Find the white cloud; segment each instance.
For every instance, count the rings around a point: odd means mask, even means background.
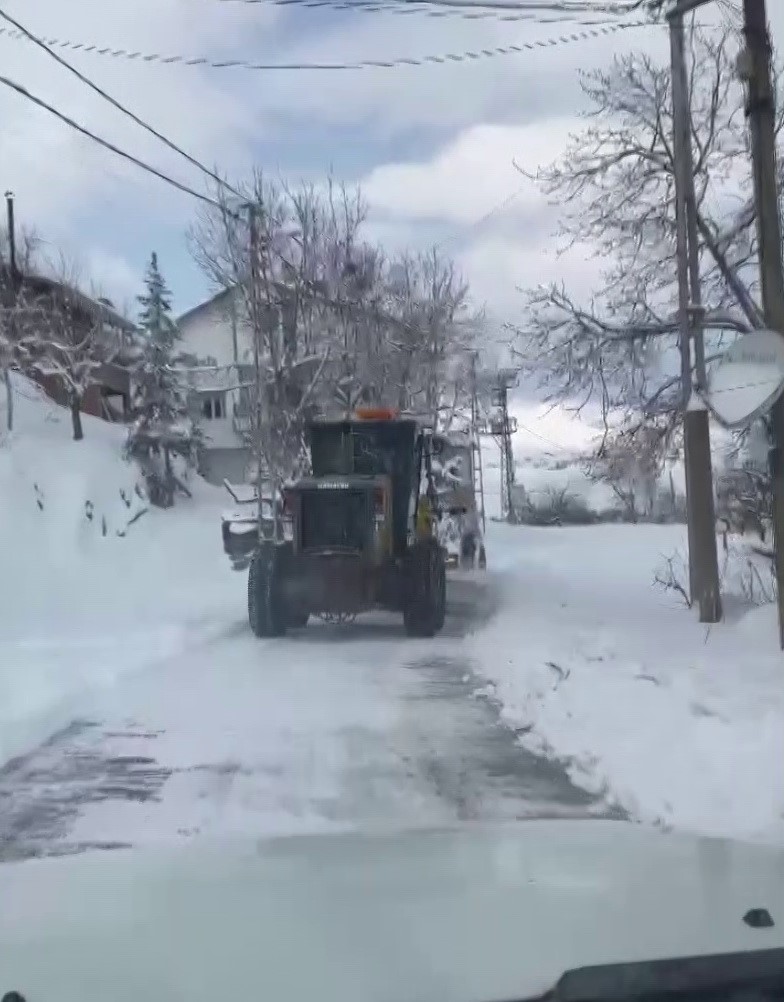
[[[565,253],[557,235],[559,208],[550,204],[535,182],[526,179],[512,167],[512,158],[531,172],[558,157],[570,136],[582,123],[569,117],[523,126],[477,125],[465,130],[427,161],[385,165],[372,171],[361,185],[375,213],[387,222],[394,219],[397,230],[411,232],[414,226],[446,224],[455,227],[452,239],[444,240],[443,249],[453,255],[469,279],[474,300],[487,305],[496,323],[518,322],[524,301],[517,287],[530,288],[556,281],[566,283],[578,298],[590,297],[597,288],[602,264],[587,247],[576,247]]]
[[[609,55],[642,47],[651,52],[667,54],[666,30],[649,26],[597,38],[583,38],[516,54],[492,56],[428,66],[299,75],[294,81],[286,74],[269,77],[262,99],[262,108],[286,106],[291,115],[313,115],[328,123],[361,123],[370,135],[391,135],[397,130],[421,127],[462,127],[475,122],[495,120],[538,120],[546,116],[572,114],[582,105],[576,70],[606,66]],[[317,35],[305,33],[278,54],[285,61],[345,61],[469,53],[479,54],[483,49],[541,42],[587,30],[584,25],[571,23],[553,24],[466,20],[378,14],[374,16],[355,14],[352,18]]]
[[[89,275],[96,294],[108,297],[117,309],[129,309],[135,313],[136,298],[142,287],[142,271],[131,267],[125,259],[99,247],[91,247],[86,256],[86,270]]]
[[[95,211],[103,203],[107,211],[146,207],[154,226],[156,212],[179,222],[193,213],[192,201],[161,188],[160,182],[139,172],[6,88],[0,92],[0,111],[4,124],[4,184],[15,191],[20,219],[34,224],[55,239],[70,232],[83,210]],[[243,161],[252,124],[217,77],[198,70],[131,63],[57,50],[136,113],[209,164],[216,159],[237,165]],[[243,34],[243,19],[229,16],[220,22],[206,12],[219,8],[204,4],[200,17],[187,16],[193,5],[179,0],[138,0],[126,8],[42,0],[32,11],[23,2],[12,5],[8,11],[35,33],[154,51],[165,48],[164,39],[186,49],[208,44],[235,44]],[[33,44],[0,38],[3,73],[95,132],[201,190],[203,175],[99,98]]]
[[[504,213],[522,217],[541,210],[544,203],[536,184],[525,178],[512,164],[513,159],[525,170],[532,172],[557,156],[580,123],[575,117],[541,122],[533,126],[509,127],[500,125],[478,124],[463,131],[427,163],[386,164],[375,169],[362,183],[363,191],[374,209],[413,219],[426,219],[472,224],[508,199]]]

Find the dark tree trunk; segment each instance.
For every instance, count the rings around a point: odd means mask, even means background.
[[[4,376],[6,395],[6,418],[7,430],[9,433],[13,431],[14,415],[13,387],[10,375],[10,371],[7,367],[4,372]]]
[[[81,400],[71,400],[70,407],[73,432],[73,439],[78,442],[84,438],[81,414]]]
[[[171,455],[169,447],[164,445],[165,479],[165,483],[164,487],[165,495],[165,507],[172,507],[174,503],[174,478],[171,461]]]

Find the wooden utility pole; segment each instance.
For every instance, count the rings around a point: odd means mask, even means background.
[[[264,538],[263,483],[263,464],[264,452],[262,439],[263,417],[263,402],[262,398],[263,380],[260,345],[261,333],[261,320],[259,306],[259,241],[257,207],[254,202],[249,202],[247,206],[249,218],[250,287],[249,291],[255,377],[255,443],[258,521],[259,538]],[[273,508],[276,508],[275,499],[273,497]]]
[[[668,15],[671,47],[671,81],[673,113],[676,207],[676,243],[679,303],[679,323],[684,419],[684,454],[687,496],[690,593],[699,610],[700,622],[717,623],[722,615],[716,540],[709,414],[697,391],[705,387],[705,367],[696,202],[689,101],[689,84],[686,62],[683,14],[677,8]],[[692,349],[694,357],[694,378],[692,374]]]
[[[765,0],[743,0],[745,51],[739,59],[739,70],[746,80],[747,90],[746,112],[750,130],[757,232],[763,308],[766,327],[784,335],[784,264],[782,258],[781,222],[779,212],[775,120],[775,98],[771,68],[771,44],[768,30]],[[780,645],[784,650],[784,398],[779,398],[772,411],[773,438],[770,459],[773,493],[773,517]]]
[[[9,254],[9,264],[11,280],[15,290],[18,276],[16,253],[15,217],[14,210],[14,196],[12,191],[6,191],[5,195],[7,211],[7,223]]]
[[[14,194],[10,191],[5,191],[6,200],[9,259],[9,289],[5,290],[4,302],[0,303],[0,307],[6,312],[7,334],[9,343],[6,349],[7,357],[2,360],[3,375],[6,397],[6,426],[9,433],[14,431],[14,406],[13,385],[11,377],[11,367],[16,337],[16,311],[21,280],[17,267],[14,207]]]

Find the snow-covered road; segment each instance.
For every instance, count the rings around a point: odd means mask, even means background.
[[[449,618],[444,635],[433,641],[407,641],[397,618],[372,617],[345,628],[315,624],[280,641],[261,642],[252,637],[241,614],[184,654],[170,655],[91,698],[78,718],[37,748],[0,768],[0,859],[7,860],[208,835],[263,834],[340,829],[442,825],[465,820],[607,815],[612,809],[571,784],[562,768],[521,748],[512,731],[500,724],[494,704],[474,695],[478,686],[466,648],[466,637],[494,614],[499,582],[491,575],[457,576],[449,581]]]

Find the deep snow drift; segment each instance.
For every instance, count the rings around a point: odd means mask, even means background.
[[[72,441],[69,412],[51,403],[33,383],[16,376],[14,433],[0,432],[0,495],[4,514],[0,520],[0,552],[3,556],[0,610],[0,762],[29,747],[69,719],[86,690],[113,684],[120,676],[193,643],[243,609],[243,581],[228,572],[220,541],[219,513],[226,497],[197,478],[192,478],[193,500],[182,502],[175,512],[163,512],[147,506],[137,468],[122,458],[126,429],[84,416],[84,440]]]
[[[608,790],[635,818],[705,833],[784,841],[784,693],[774,605],[740,612],[730,595],[725,602],[727,622],[706,628],[670,594],[653,587],[654,575],[663,558],[679,548],[685,553],[685,528],[665,526],[609,526],[541,529],[493,525],[487,543],[492,566],[505,570],[505,608],[483,634],[474,638],[473,653],[479,671],[490,681],[487,692],[501,704],[503,718],[519,732],[523,746],[564,760],[572,780],[592,790]]]

